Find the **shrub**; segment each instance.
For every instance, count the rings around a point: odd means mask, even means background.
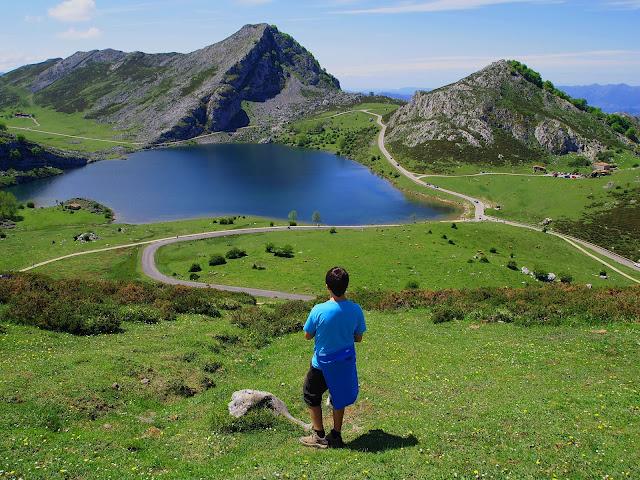
[[[195,263],[193,264],[192,264],[189,270],[187,271],[191,273],[203,271],[200,265]]]
[[[285,246],[275,249],[274,254],[274,256],[278,257],[287,258],[293,258],[294,256],[294,250],[292,246],[290,245],[285,245]]]
[[[26,204],[27,208],[31,208],[31,209],[35,208],[35,203],[32,201],[28,201]]]
[[[120,319],[124,322],[133,322],[151,324],[156,324],[163,320],[167,320],[166,314],[159,309],[148,305],[128,305],[120,308],[119,313]]]
[[[222,225],[233,225],[235,220],[233,217],[229,217],[225,218],[221,218],[219,221],[219,224]]]
[[[256,270],[261,271],[266,270],[266,267],[260,264],[258,264],[254,263],[252,267],[253,270]]]
[[[223,255],[217,254],[212,256],[211,257],[209,261],[209,266],[216,266],[223,265],[227,263],[226,260]]]
[[[516,317],[514,313],[510,310],[506,308],[499,308],[494,311],[488,319],[489,322],[500,323],[513,323]]]
[[[268,242],[265,246],[265,252],[269,253],[273,253],[275,249],[276,248],[274,243],[270,242]]]
[[[0,220],[9,219],[15,218],[19,207],[15,196],[11,193],[0,190]]]
[[[417,281],[413,280],[407,282],[405,288],[409,290],[415,290],[419,289],[419,284]]]
[[[507,264],[507,268],[508,268],[511,270],[517,271],[519,270],[518,266],[516,262],[512,260],[510,260]]]
[[[445,240],[449,239],[448,238],[448,237],[445,233],[441,238]]]
[[[190,278],[191,281],[196,281],[200,279],[200,275],[199,275],[196,273],[191,273],[189,278]]]
[[[12,297],[9,303],[9,308],[6,315],[9,320],[17,324],[34,326],[42,329],[68,333],[76,335],[93,335],[120,332],[121,322],[114,313],[115,307],[107,305],[90,303],[85,301],[80,303],[67,301],[63,298],[57,298],[48,292],[41,293],[30,291]]]
[[[538,281],[547,282],[549,277],[548,278],[549,273],[539,268],[535,268],[533,272],[533,275]]]
[[[561,283],[567,284],[571,284],[573,281],[573,277],[569,274],[562,274],[561,273],[560,278]]]
[[[478,260],[482,263],[490,263],[488,258],[485,256],[483,256]]]
[[[607,271],[605,270],[600,270],[599,275],[603,277],[606,277],[607,275]]]
[[[173,309],[176,313],[183,314],[192,314],[205,315],[210,317],[217,318],[221,316],[218,306],[215,300],[208,295],[207,292],[201,292],[196,289],[191,289],[185,288],[175,291],[170,301]]]
[[[226,254],[226,258],[229,259],[239,259],[247,256],[247,252],[236,247],[231,248]]]
[[[491,248],[490,249],[490,253],[495,254],[497,254],[498,253],[497,248],[493,247]]]
[[[0,239],[5,239],[7,236],[5,232],[1,231],[0,232]]]
[[[443,305],[433,310],[432,315],[432,320],[434,324],[449,322],[455,320],[460,320],[464,319],[464,312],[460,309],[456,307],[448,305]]]
[[[452,223],[451,228],[454,229],[458,229],[457,225],[456,223]]]
[[[448,244],[452,245],[456,245],[455,244],[454,240],[450,239],[448,240]]]
[[[334,227],[332,227],[329,231],[330,234],[335,234],[337,233],[337,229]]]

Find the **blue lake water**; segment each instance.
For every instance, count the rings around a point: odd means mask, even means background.
[[[34,200],[38,205],[50,205],[74,197],[91,198],[110,207],[115,211],[118,222],[137,223],[235,214],[254,215],[286,219],[289,211],[297,210],[299,222],[310,222],[313,211],[320,211],[323,223],[336,225],[405,222],[413,219],[435,219],[450,216],[453,209],[439,203],[429,203],[407,196],[360,164],[329,153],[276,145],[230,144],[185,147],[138,152],[123,160],[100,161],[53,178],[44,179],[10,188],[20,201]]]

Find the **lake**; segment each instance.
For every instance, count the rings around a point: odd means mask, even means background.
[[[320,211],[323,223],[336,225],[407,222],[413,219],[437,219],[452,216],[453,209],[443,204],[419,201],[400,192],[389,182],[380,178],[358,163],[326,152],[287,147],[282,145],[226,144],[195,146],[143,151],[132,154],[125,160],[100,161],[62,175],[8,188],[21,201],[33,200],[41,206],[76,197],[91,198],[115,210],[117,222],[142,223],[220,215],[253,215],[284,219],[292,209],[298,211],[298,222],[310,222],[314,211]]]

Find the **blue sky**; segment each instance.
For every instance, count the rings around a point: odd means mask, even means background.
[[[435,87],[452,82],[499,58],[514,58],[522,60],[557,84],[622,83],[640,85],[640,0],[221,0],[48,0],[8,1],[3,2],[0,35],[0,72],[48,58],[67,56],[76,51],[109,47],[129,51],[162,52],[169,51],[188,52],[223,39],[247,23],[270,22],[293,36],[316,55],[322,65],[338,77],[346,89],[390,89],[410,86]]]

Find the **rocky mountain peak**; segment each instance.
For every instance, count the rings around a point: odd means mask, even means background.
[[[579,153],[591,158],[607,147],[624,144],[624,139],[592,114],[578,108],[549,82],[544,82],[538,74],[519,62],[500,60],[454,83],[429,92],[418,92],[410,102],[395,113],[390,122],[389,139],[401,148],[420,147],[421,151],[444,162],[457,158],[468,158],[489,163],[515,163],[534,160],[549,154]]]

